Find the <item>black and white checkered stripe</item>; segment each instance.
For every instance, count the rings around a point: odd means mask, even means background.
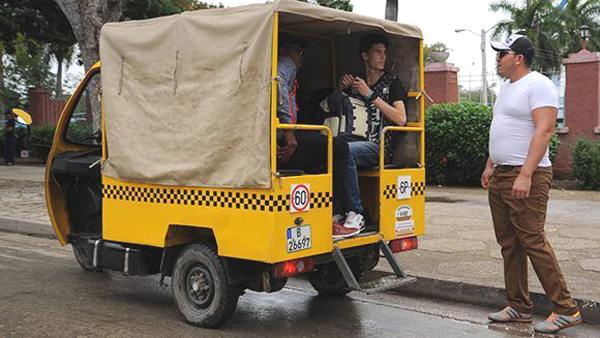
[[[425,191],[425,182],[412,182],[411,185],[411,197],[419,196],[423,196]],[[397,184],[392,184],[390,185],[386,185],[386,186],[383,192],[383,195],[385,199],[396,199]]]
[[[150,203],[178,205],[203,206],[274,212],[280,212],[289,210],[290,206],[290,195],[276,195],[227,191],[189,189],[183,188],[153,187],[139,187],[127,185],[103,185],[103,198],[115,200]],[[311,192],[311,204],[310,208],[329,208],[332,202],[331,192]]]

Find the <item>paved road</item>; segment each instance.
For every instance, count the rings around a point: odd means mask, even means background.
[[[531,336],[531,327],[527,325],[507,326],[488,325],[484,315],[489,309],[452,303],[403,297],[391,294],[368,296],[352,292],[349,297],[336,298],[318,297],[305,280],[292,280],[284,290],[275,294],[268,294],[248,292],[241,299],[234,317],[222,329],[210,330],[193,327],[183,322],[173,302],[173,298],[169,287],[159,288],[155,277],[127,277],[114,273],[87,273],[80,270],[72,257],[69,247],[62,248],[53,240],[0,232],[0,337],[91,336],[114,337],[248,337],[253,336],[298,337],[516,337]],[[583,326],[565,332],[567,337],[600,337],[600,328]]]

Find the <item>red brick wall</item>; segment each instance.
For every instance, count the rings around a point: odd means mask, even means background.
[[[600,141],[600,53],[594,53],[583,50],[562,61],[566,68],[565,109],[565,128],[557,130],[561,144],[558,150],[556,158],[553,164],[556,177],[563,178],[569,177],[572,172],[571,162],[572,150],[577,140],[582,137]]]
[[[425,90],[433,101],[433,102],[426,98],[426,108],[435,103],[439,103],[458,102],[459,98],[457,75],[459,69],[453,65],[448,63],[432,63],[425,66]]]

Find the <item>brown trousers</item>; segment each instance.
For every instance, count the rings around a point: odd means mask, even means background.
[[[532,177],[532,183],[529,197],[521,200],[511,197],[511,191],[514,182],[521,168],[500,166],[495,169],[489,184],[489,202],[497,241],[500,245],[504,263],[505,284],[509,306],[522,313],[532,313],[533,305],[529,297],[527,257],[529,258],[545,292],[559,314],[571,315],[577,311],[577,306],[570,294],[553,249],[545,236],[544,229],[549,191],[552,179],[552,168],[538,167]]]

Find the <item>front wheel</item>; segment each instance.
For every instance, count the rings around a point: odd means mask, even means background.
[[[96,272],[103,271],[99,268],[94,267],[93,262],[93,253],[94,249],[93,246],[85,244],[78,244],[72,243],[72,249],[76,260],[80,266],[84,271],[92,272]]]
[[[230,318],[235,310],[240,293],[239,287],[228,282],[227,276],[224,265],[212,249],[203,244],[195,243],[184,248],[176,262],[173,277],[173,291],[178,308],[188,322],[193,325],[209,328],[220,326]]]

